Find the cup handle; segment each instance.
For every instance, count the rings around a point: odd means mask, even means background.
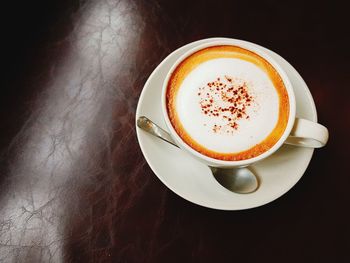
[[[298,146],[314,148],[319,148],[325,146],[328,140],[329,135],[328,130],[326,127],[318,123],[313,122],[305,119],[297,118],[296,117],[294,125],[290,134],[288,138],[286,139],[285,144],[293,145]]]

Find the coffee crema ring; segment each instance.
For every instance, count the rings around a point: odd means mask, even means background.
[[[237,46],[225,45],[220,45],[202,49],[190,55],[177,65],[171,75],[167,84],[166,97],[166,105],[169,119],[176,132],[183,141],[197,152],[215,159],[230,161],[246,160],[257,156],[267,151],[275,145],[282,136],[287,125],[290,111],[288,94],[282,79],[278,72],[266,59],[251,51]]]

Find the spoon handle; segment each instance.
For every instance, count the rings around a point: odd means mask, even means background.
[[[179,147],[174,141],[168,132],[167,132],[156,124],[146,117],[144,116],[142,116],[137,119],[137,126],[141,129],[175,146],[179,148]]]

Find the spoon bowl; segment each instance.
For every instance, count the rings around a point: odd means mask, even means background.
[[[259,182],[257,178],[253,172],[249,169],[245,167],[241,168],[227,169],[211,167],[210,168],[214,177],[222,186],[231,191],[236,193],[245,194],[251,193],[256,191],[259,186]]]

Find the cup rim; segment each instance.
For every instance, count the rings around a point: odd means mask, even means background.
[[[254,44],[247,41],[232,39],[228,39],[226,40],[215,40],[208,43],[200,44],[189,50],[179,57],[173,64],[166,76],[163,82],[161,98],[162,109],[163,115],[166,125],[169,130],[171,135],[182,149],[192,154],[198,159],[203,161],[208,164],[215,166],[223,167],[246,166],[252,164],[268,157],[278,150],[283,144],[289,135],[293,127],[295,119],[296,109],[296,101],[292,85],[287,75],[281,66],[269,55],[262,50],[254,46]],[[289,113],[288,122],[283,134],[279,139],[270,149],[255,157],[247,159],[235,161],[231,161],[216,159],[205,155],[198,152],[191,147],[178,135],[169,119],[166,102],[166,92],[169,80],[172,74],[178,65],[189,56],[194,53],[205,48],[220,45],[224,45],[237,46],[255,53],[265,59],[271,64],[281,77],[288,94],[289,102]]]

